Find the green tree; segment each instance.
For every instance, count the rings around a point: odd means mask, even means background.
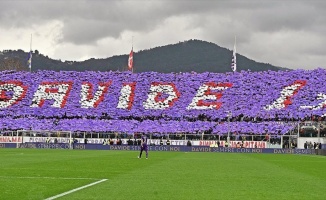
[[[0,63],[0,71],[10,70],[19,71],[27,71],[28,69],[27,65],[22,64],[22,63],[19,58],[7,58],[3,60]]]

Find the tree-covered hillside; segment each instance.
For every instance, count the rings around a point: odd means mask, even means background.
[[[209,42],[197,40],[190,40],[188,41],[182,42],[140,51],[134,53],[134,72],[138,72],[153,71],[166,73],[173,72],[187,72],[191,71],[198,72],[231,72],[231,65],[232,51]],[[59,60],[55,60],[48,57],[35,50],[33,53],[32,66],[32,71],[41,70],[51,70],[58,71],[62,70],[67,71],[110,71],[108,70],[117,71],[115,70],[123,71],[127,69],[128,54],[130,50],[126,50],[127,55],[121,55],[100,59],[91,59],[80,62],[70,61],[63,62]],[[271,70],[275,71],[285,69],[264,63],[259,63],[241,55],[237,54],[237,71],[243,70],[260,71]],[[18,61],[23,65],[27,62],[28,53],[21,50],[5,50],[0,53],[0,70],[6,70],[7,60],[15,60],[19,65]],[[21,66],[25,69],[28,70],[26,66]],[[22,69],[17,67],[13,69]]]

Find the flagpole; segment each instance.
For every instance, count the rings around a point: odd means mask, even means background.
[[[133,40],[134,36],[132,36],[132,52],[133,50]],[[132,74],[134,70],[134,69],[133,65],[132,68]]]
[[[235,47],[236,45],[236,34],[235,36]]]
[[[32,34],[31,34],[30,47],[30,51],[32,51]]]
[[[235,67],[236,65],[235,70],[236,72],[237,67],[236,54],[236,34],[235,36],[235,42],[234,46],[235,56]]]
[[[237,68],[236,54],[236,34],[235,37],[235,41],[234,45],[235,59],[235,72]]]
[[[32,35],[31,33],[30,47],[30,54],[32,54]],[[31,59],[30,62],[30,73],[32,70],[32,58],[29,59]]]
[[[234,49],[233,47],[232,57],[231,68],[233,72],[235,72],[237,67],[236,56],[236,37],[235,35]]]

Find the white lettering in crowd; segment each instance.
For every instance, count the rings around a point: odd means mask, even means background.
[[[65,83],[42,83],[38,88],[33,97],[31,106],[29,107],[42,107],[46,99],[47,100],[54,100],[53,105],[52,103],[51,107],[59,108],[63,108],[65,106],[67,99],[68,98],[72,83],[68,82],[63,82]]]
[[[174,84],[170,84],[166,83],[167,84],[161,83],[152,83],[148,96],[147,100],[143,103],[143,107],[146,109],[165,109],[173,106],[174,102],[178,99],[180,95]]]
[[[81,88],[81,92],[80,94],[81,98],[80,103],[82,108],[96,108],[101,101],[103,101],[104,95],[107,93],[109,85],[112,83],[110,82],[106,83],[99,83],[98,88],[95,93],[96,94],[92,95],[93,91],[93,85],[90,83],[83,83]]]
[[[291,85],[284,88],[280,93],[281,94],[279,98],[277,99],[271,104],[264,107],[265,110],[280,109],[284,108],[291,104],[291,98],[306,84],[306,81],[302,81],[298,80]]]
[[[232,87],[231,83],[218,83],[209,82],[200,86],[195,97],[194,97],[192,101],[187,108],[189,110],[194,109],[198,110],[209,109],[218,109],[221,107],[222,103],[217,101],[218,100],[222,97],[222,91]]]
[[[9,81],[11,82],[4,83],[0,83],[0,94],[1,98],[0,103],[0,108],[7,108],[15,104],[24,97],[27,91],[27,87],[22,85],[22,83],[21,82],[13,81]],[[6,95],[6,92],[12,92],[12,96],[11,97]]]
[[[119,100],[117,107],[118,108],[122,109],[126,109],[130,110],[132,106],[134,98],[135,87],[136,83],[135,82],[133,83],[128,83],[124,84],[122,88],[121,89],[120,93]]]

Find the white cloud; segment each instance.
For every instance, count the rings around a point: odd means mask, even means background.
[[[325,39],[326,29],[324,25],[326,21],[326,3],[322,1],[273,1],[263,0],[259,1],[251,0],[241,2],[236,0],[222,1],[212,1],[208,0],[198,1],[174,1],[170,0],[154,1],[139,0],[135,1],[102,1],[98,0],[90,1],[85,0],[55,1],[4,1],[0,4],[0,39],[1,49],[16,49],[29,50],[30,33],[33,33],[33,48],[55,59],[80,61],[91,58],[105,58],[115,55],[128,54],[131,47],[131,39],[134,35],[134,47],[135,51],[157,47],[192,39],[198,39],[214,43],[232,50],[235,34],[237,38],[237,52],[243,55],[260,62],[264,62],[283,67],[300,68],[308,68],[325,67],[326,59]]]

